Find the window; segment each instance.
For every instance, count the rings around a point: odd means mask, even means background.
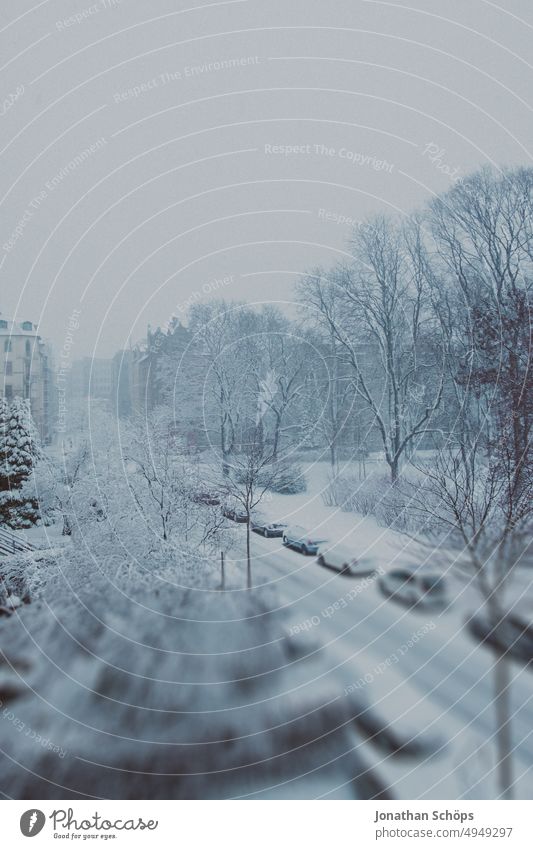
[[[29,357],[31,356],[31,342],[28,340],[26,340],[25,346],[26,352],[26,356]]]
[[[8,353],[11,352],[12,348],[12,343],[11,339],[6,339],[4,342],[4,352]]]
[[[8,328],[8,324],[7,320],[1,319],[0,320],[0,329],[6,329]]]
[[[27,321],[23,321],[21,326],[23,331],[31,331],[33,330],[33,326],[32,322]]]
[[[5,375],[10,377],[13,373],[13,362],[9,361],[5,363]]]
[[[13,396],[13,389],[12,385],[5,384],[5,398],[8,400],[12,400]]]

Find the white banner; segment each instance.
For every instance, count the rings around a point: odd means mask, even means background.
[[[68,844],[127,846],[192,847],[230,846],[234,849],[270,849],[274,846],[289,847],[298,845],[307,849],[323,849],[329,846],[358,847],[440,847],[520,847],[531,846],[530,802],[475,801],[471,802],[439,801],[416,802],[332,801],[266,801],[128,801],[35,801],[33,806],[26,801],[5,801],[2,807],[2,847],[28,846],[28,839],[35,838],[35,847]]]

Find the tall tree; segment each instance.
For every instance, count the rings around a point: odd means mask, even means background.
[[[29,400],[15,397],[10,406],[6,417],[4,408],[3,412],[4,424],[2,484],[3,491],[0,500],[0,510],[4,522],[12,527],[28,527],[37,522],[40,517],[37,498],[30,485],[34,468],[41,455],[37,431],[32,418]]]
[[[517,482],[531,472],[532,375],[531,358],[532,329],[533,239],[533,169],[519,169],[498,174],[487,168],[469,177],[432,204],[430,220],[439,255],[456,292],[463,319],[454,340],[458,351],[468,343],[468,349],[454,377],[477,398],[484,396],[491,428],[485,435],[496,451],[504,434],[505,445],[509,447],[507,435],[512,436],[513,463]]]
[[[5,398],[1,396],[0,401],[0,493],[9,490],[7,456],[8,458],[7,445],[7,430],[9,414],[9,404]]]
[[[253,378],[257,346],[253,331],[253,314],[249,307],[240,303],[228,304],[222,301],[213,301],[208,304],[197,304],[190,310],[190,329],[203,357],[205,378],[203,402],[204,417],[214,453],[219,456],[224,474],[229,475],[231,459],[243,438],[243,421],[250,419],[248,407],[252,404],[255,412],[256,397]]]
[[[262,423],[269,431],[268,436],[272,445],[272,454],[275,461],[278,457],[284,436],[293,434],[293,438],[301,435],[301,425],[290,420],[291,415],[296,409],[303,392],[313,354],[313,347],[300,329],[291,322],[276,308],[268,306],[257,315],[259,349],[255,361],[254,375],[257,391],[261,398],[262,406]]]
[[[325,325],[338,344],[342,360],[351,368],[354,390],[371,412],[382,443],[392,482],[397,480],[402,460],[418,438],[427,433],[431,419],[441,402],[443,387],[440,327],[432,308],[431,295],[424,271],[424,260],[416,223],[408,230],[387,218],[378,218],[364,228],[358,228],[352,244],[353,261],[351,265],[335,269],[324,277],[307,277],[301,291],[320,314]]]

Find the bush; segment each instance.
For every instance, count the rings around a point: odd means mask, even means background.
[[[356,512],[362,515],[374,515],[379,501],[383,496],[384,490],[390,486],[390,481],[382,477],[372,477],[361,481],[356,475],[347,473],[337,475],[331,478],[323,497],[327,506],[336,506],[347,512]]]
[[[2,564],[0,570],[2,590],[9,596],[13,595],[18,596],[24,603],[29,603],[30,599],[30,587],[27,574],[26,563],[20,559],[13,558]]]
[[[275,476],[274,484],[269,488],[276,493],[290,495],[306,492],[307,488],[307,483],[301,467],[297,465],[292,465],[283,469],[279,474]]]
[[[273,492],[280,494],[299,494],[307,491],[307,483],[301,467],[296,464],[281,466],[279,468],[273,467],[266,469],[264,474],[258,476],[257,482],[259,486],[267,486]],[[238,483],[243,483],[247,473],[239,471],[235,474],[235,478]]]
[[[293,663],[295,648],[289,639],[279,637],[289,624],[277,598],[259,588],[252,593],[197,592],[170,585],[162,592],[134,589],[128,596],[110,584],[101,594],[72,593],[68,607],[53,595],[32,612],[31,631],[18,616],[9,621],[9,653],[27,665],[25,697],[16,697],[14,712],[21,727],[39,729],[51,745],[62,744],[59,756],[25,734],[15,734],[11,722],[0,722],[0,748],[4,754],[2,787],[14,798],[52,798],[60,785],[76,798],[95,791],[107,798],[229,798],[248,793],[267,793],[282,782],[298,782],[319,770],[320,788],[351,784],[358,762],[345,759],[353,746],[353,706],[347,699],[332,700],[316,652]],[[113,742],[96,765],[94,755],[104,736]],[[305,791],[312,794],[318,786],[311,781]]]
[[[5,604],[7,598],[12,595],[17,595],[26,605],[42,596],[49,580],[61,573],[61,569],[64,565],[61,560],[63,554],[62,550],[49,548],[39,551],[33,551],[26,553],[14,554],[0,560],[0,604]]]
[[[39,522],[39,506],[36,498],[28,494],[22,490],[13,490],[0,493],[0,519],[3,524],[12,529],[29,529]]]
[[[410,504],[413,483],[402,481],[393,485],[387,476],[375,475],[361,481],[354,473],[334,476],[330,481],[323,495],[324,503],[328,506],[335,506],[346,512],[354,512],[364,516],[373,516],[381,525],[405,532],[420,530],[420,518]]]

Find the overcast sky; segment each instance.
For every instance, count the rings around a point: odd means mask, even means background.
[[[108,356],[144,336],[147,324],[161,325],[173,311],[183,317],[189,301],[216,295],[232,299],[291,302],[297,274],[317,264],[331,264],[343,256],[352,223],[378,211],[408,212],[485,162],[495,165],[531,164],[533,146],[531,45],[533,36],[532,0],[411,0],[407,3],[352,0],[247,0],[211,3],[189,0],[2,0],[0,11],[1,101],[0,115],[1,185],[0,310],[5,316],[31,320],[61,349],[72,310],[82,311],[72,356]]]

